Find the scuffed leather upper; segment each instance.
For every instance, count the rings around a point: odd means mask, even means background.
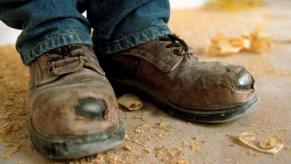
[[[107,74],[107,77],[121,81],[133,81],[140,86],[145,86],[150,89],[152,93],[158,95],[163,99],[168,102],[184,109],[216,110],[235,106],[236,105],[247,102],[251,99],[254,94],[253,81],[252,77],[243,67],[234,65],[228,65],[217,62],[200,62],[194,55],[191,49],[188,48],[185,42],[175,36],[167,36],[167,37],[148,42],[144,44],[128,50],[116,54],[111,58],[99,58],[102,66],[105,70]],[[238,88],[237,79],[241,74],[249,75],[251,83],[250,86],[245,89]]]
[[[28,97],[28,107],[30,111],[31,118],[33,125],[41,134],[45,135],[72,136],[98,132],[106,130],[114,126],[119,122],[118,113],[118,107],[114,92],[98,62],[95,55],[90,47],[85,45],[72,45],[52,50],[44,54],[35,61],[29,66],[31,75]],[[96,110],[104,113],[96,114]],[[104,110],[100,108],[106,108]]]

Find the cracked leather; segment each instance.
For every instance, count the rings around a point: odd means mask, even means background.
[[[99,57],[100,63],[106,72],[107,77],[110,79],[122,81],[131,81],[143,87],[145,86],[162,99],[178,107],[189,110],[216,110],[228,108],[248,102],[253,98],[255,90],[254,91],[253,85],[248,89],[240,89],[236,87],[235,78],[241,72],[246,71],[245,67],[234,65],[229,65],[218,62],[199,62],[192,49],[187,50],[187,52],[183,51],[184,47],[178,46],[169,47],[170,41],[162,41],[157,39],[136,47],[124,51],[116,54],[112,57]]]
[[[72,45],[52,50],[42,55],[29,66],[31,77],[29,86],[28,99],[27,103],[33,126],[42,134],[46,136],[73,136],[94,133],[104,131],[116,125],[119,121],[118,110],[118,106],[114,92],[110,84],[106,78],[104,72],[101,68],[91,47],[86,45]],[[93,119],[89,117],[85,117],[75,112],[75,109],[79,102],[86,99],[95,100],[104,102],[106,109],[104,119]]]

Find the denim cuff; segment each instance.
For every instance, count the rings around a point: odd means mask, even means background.
[[[29,47],[29,45],[24,46],[20,48],[18,46],[17,49],[18,51],[21,55],[22,60],[25,65],[29,65],[31,62],[44,53],[52,49],[60,47],[71,44],[78,44],[78,43],[91,45],[92,47],[92,41],[89,34],[80,33],[79,31],[69,31],[65,30],[67,31],[58,31],[49,35],[50,36],[46,36],[44,40],[40,41],[35,45],[33,47]]]
[[[94,42],[94,48],[97,53],[106,54],[113,54],[130,48],[135,47],[142,44],[156,39],[162,36],[164,36],[170,34],[171,34],[171,32],[167,26],[167,25],[157,27],[157,26],[150,27],[144,30],[138,32],[131,35],[122,37],[117,39],[112,42],[108,43],[102,43]]]

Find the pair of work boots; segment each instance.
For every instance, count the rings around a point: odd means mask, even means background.
[[[154,104],[165,112],[182,119],[194,122],[209,123],[220,123],[233,120],[247,113],[251,107],[257,100],[254,88],[254,81],[249,72],[240,66],[222,64],[218,62],[199,62],[183,40],[174,35],[168,35],[113,55],[98,56],[102,69],[91,46],[79,44],[70,45],[50,50],[29,65],[31,76],[28,98],[28,107],[30,111],[30,131],[32,142],[39,151],[49,158],[60,159],[78,158],[107,150],[121,144],[124,138],[124,130],[119,118],[118,106],[114,90],[118,93],[128,92],[133,93]]]

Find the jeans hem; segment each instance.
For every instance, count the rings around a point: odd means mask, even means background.
[[[49,36],[44,40],[40,42],[36,45],[34,47],[30,48],[25,47],[16,49],[18,50],[18,51],[21,55],[22,60],[25,65],[28,65],[33,61],[44,53],[52,49],[60,47],[71,44],[78,44],[78,43],[91,45],[92,47],[92,41],[89,35],[85,35],[78,32],[67,32],[59,31],[56,33],[52,34]]]
[[[151,27],[144,30],[131,35],[130,36],[122,37],[110,43],[101,44],[103,43],[94,42],[95,50],[97,53],[106,54],[113,54],[127,49],[132,48],[147,42],[150,41],[154,40],[162,36],[164,36],[172,33],[166,25],[163,27]]]

